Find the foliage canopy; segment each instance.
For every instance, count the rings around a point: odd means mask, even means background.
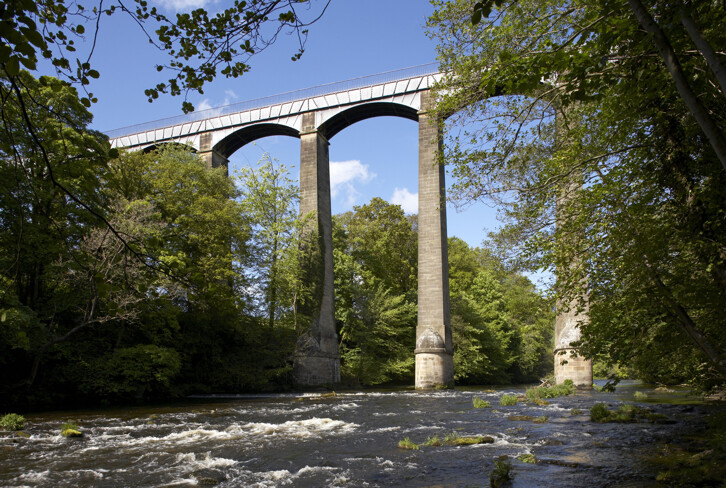
[[[705,387],[726,381],[726,330],[723,311],[726,300],[726,171],[720,149],[726,123],[723,117],[726,100],[721,62],[726,39],[721,24],[723,5],[706,2],[586,2],[575,0],[476,1],[436,1],[437,11],[428,22],[431,34],[439,39],[439,53],[445,78],[439,87],[439,114],[449,118],[446,158],[458,180],[454,195],[462,201],[491,200],[501,204],[507,224],[494,238],[513,263],[524,268],[545,268],[556,272],[559,303],[589,302],[590,322],[582,324],[581,354],[635,367],[642,378],[663,381],[691,381]]]

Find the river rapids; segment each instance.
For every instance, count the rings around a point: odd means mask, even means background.
[[[307,394],[253,395],[199,398],[181,405],[36,414],[27,415],[26,436],[8,435],[0,436],[0,487],[159,487],[192,486],[250,487],[486,487],[496,459],[506,454],[512,462],[513,487],[656,487],[654,470],[645,460],[660,445],[697,426],[710,407],[679,393],[659,393],[642,385],[630,384],[613,393],[581,392],[573,396],[551,399],[547,406],[522,403],[506,407],[498,403],[503,394],[523,395],[524,387],[419,392],[411,390],[354,392],[333,395]],[[613,408],[630,402],[668,417],[668,423],[600,424],[591,422],[588,413],[594,402],[605,402]],[[464,436],[492,436],[494,443],[465,446],[422,447],[418,450],[399,449],[398,442],[406,437],[418,444],[433,436],[444,437],[452,433]],[[60,436],[60,426],[69,420],[77,424],[84,435],[78,439]],[[474,396],[491,402],[491,408],[473,408]],[[517,459],[523,454],[533,454],[539,462],[533,465]],[[544,423],[516,419],[511,416],[548,417]],[[648,394],[646,402],[634,402],[635,388]]]

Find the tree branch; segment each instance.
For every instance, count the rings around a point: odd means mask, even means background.
[[[653,36],[653,41],[674,81],[679,93],[706,136],[723,167],[726,171],[726,140],[716,124],[710,116],[690,86],[676,55],[668,39],[663,31],[643,5],[640,0],[628,0],[630,6],[641,26]]]

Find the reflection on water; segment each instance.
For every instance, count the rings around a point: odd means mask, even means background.
[[[694,402],[681,392],[657,392],[638,386],[649,394],[648,406],[678,422],[674,424],[593,424],[586,413],[592,403],[603,401],[613,405],[632,400],[635,386],[626,385],[614,393],[589,392],[553,400],[546,406],[524,404],[508,407],[499,407],[498,396],[523,393],[525,388],[506,388],[496,392],[475,389],[427,392],[404,391],[343,393],[329,399],[316,394],[200,398],[193,404],[172,407],[30,415],[26,427],[30,438],[0,437],[0,486],[107,487],[147,486],[152,487],[188,486],[251,487],[364,487],[387,486],[433,487],[486,487],[497,456],[511,456],[515,487],[653,486],[654,473],[642,462],[643,456],[651,454],[658,442],[666,441],[698,423],[709,407]],[[397,443],[406,436],[419,443],[434,435],[443,437],[453,432],[469,436],[490,435],[495,443],[460,447],[423,447],[417,451],[398,450]],[[79,439],[65,439],[60,434],[60,425],[69,419],[78,423],[85,435]],[[511,415],[548,416],[547,423],[509,420]],[[492,408],[474,409],[471,402],[475,396],[491,401]],[[522,454],[534,454],[540,462],[528,465],[515,459]],[[572,409],[580,409],[582,414],[572,415]]]

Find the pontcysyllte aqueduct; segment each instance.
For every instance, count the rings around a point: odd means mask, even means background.
[[[266,136],[285,135],[301,139],[300,170],[300,213],[316,213],[322,270],[314,275],[323,278],[315,289],[319,291],[309,330],[298,341],[293,373],[295,382],[302,387],[340,382],[340,361],[334,317],[334,288],[331,209],[328,147],[332,138],[343,129],[361,120],[379,116],[399,116],[419,123],[418,280],[418,318],[415,349],[415,386],[420,389],[453,384],[454,373],[450,313],[444,167],[437,162],[437,153],[441,148],[440,121],[431,119],[428,110],[432,104],[430,88],[442,77],[434,63],[311,88],[147,123],[108,132],[113,147],[134,150],[148,150],[165,143],[178,143],[190,146],[213,167],[227,164],[229,156],[244,145]],[[571,357],[571,343],[579,338],[578,320],[586,320],[586,315],[575,316],[574,306],[571,312],[558,313],[555,329],[555,372],[558,383],[571,378],[579,387],[592,384],[592,368],[590,361]]]

